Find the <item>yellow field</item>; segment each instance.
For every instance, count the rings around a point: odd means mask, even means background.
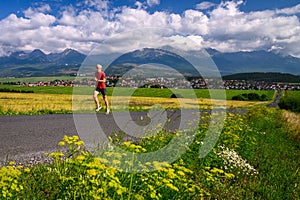
[[[3,112],[9,111],[18,112],[32,112],[44,110],[59,111],[93,111],[95,107],[92,95],[79,95],[75,96],[63,94],[55,94],[15,93],[0,93],[0,110]],[[152,108],[155,109],[159,105],[166,109],[195,109],[199,108],[204,109],[211,108],[212,105],[223,107],[247,107],[262,104],[262,102],[229,101],[214,100],[206,99],[186,99],[184,98],[180,99],[166,98],[144,97],[108,97],[112,110],[128,110],[128,104],[130,109],[135,110],[140,110]],[[103,103],[100,95],[99,100]],[[72,97],[73,99],[73,108],[72,105]]]
[[[72,110],[71,97],[71,95],[52,94],[48,94],[20,93],[0,93],[0,107],[2,111],[7,111],[9,110],[17,112],[26,112],[44,110],[51,110],[55,111],[66,110]]]

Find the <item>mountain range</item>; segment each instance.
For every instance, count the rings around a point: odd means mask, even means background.
[[[75,50],[71,49],[67,49],[60,53],[54,53],[46,54],[40,50],[36,49],[29,53],[22,51],[18,51],[14,52],[7,56],[0,57],[0,68],[1,70],[0,77],[19,77],[42,76],[48,76],[67,75],[76,74],[81,64],[86,57],[87,56]]]
[[[0,57],[0,77],[18,77],[41,76],[75,75],[83,62],[87,56],[73,49],[67,49],[60,53],[54,53],[46,54],[40,50],[38,49],[31,52],[17,51],[12,53],[8,56],[4,56]],[[274,52],[261,51],[245,52],[223,53],[213,49],[207,49],[207,51],[223,76],[237,73],[254,72],[278,72],[300,75],[300,58],[282,55]],[[108,75],[121,74],[130,69],[142,64],[153,63],[160,61],[160,64],[168,66],[172,66],[181,73],[188,76],[197,75],[192,66],[187,60],[169,51],[158,49],[146,48],[124,54],[111,63],[110,67],[106,71]],[[90,70],[95,71],[94,67]]]

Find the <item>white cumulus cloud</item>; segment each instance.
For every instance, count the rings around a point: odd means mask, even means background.
[[[160,0],[147,0],[147,5],[149,5],[151,7],[155,5],[159,5],[160,4]]]
[[[87,54],[96,46],[103,41],[115,36],[117,33],[129,32],[135,29],[145,29],[151,27],[158,27],[172,30],[174,34],[168,35],[157,33],[153,33],[153,37],[162,44],[167,44],[169,42],[180,44],[189,44],[185,39],[192,40],[204,48],[214,48],[220,51],[228,52],[262,50],[271,50],[300,57],[300,23],[298,14],[300,13],[300,4],[288,8],[269,10],[247,12],[241,11],[240,6],[248,2],[240,1],[224,1],[217,5],[207,1],[196,5],[195,10],[189,9],[180,14],[163,11],[151,12],[147,11],[147,6],[153,6],[161,3],[159,0],[146,1],[136,1],[134,7],[125,6],[111,9],[109,1],[103,0],[86,0],[81,2],[82,7],[74,7],[70,6],[61,8],[59,15],[55,16],[51,14],[52,8],[47,4],[29,8],[24,11],[24,16],[10,15],[0,21],[0,54],[3,55],[12,50],[31,50],[39,48],[46,52],[55,52],[63,50],[65,48],[73,48]],[[130,44],[127,42],[120,42],[114,43],[117,47],[110,47],[111,51],[118,49],[118,51]],[[163,41],[158,38],[163,36]],[[210,9],[206,13],[204,9]]]
[[[217,4],[210,2],[205,1],[203,2],[202,2],[196,5],[196,9],[201,10],[205,10],[215,6]]]

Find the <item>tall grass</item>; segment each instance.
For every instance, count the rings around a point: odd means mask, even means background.
[[[286,127],[290,132],[290,136],[299,140],[300,140],[300,113],[296,113],[284,110],[282,113],[282,120],[286,121],[287,122]]]

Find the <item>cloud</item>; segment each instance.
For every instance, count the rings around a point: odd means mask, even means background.
[[[147,0],[147,5],[151,7],[155,5],[159,5],[160,4],[160,0]]]
[[[196,9],[201,10],[205,10],[215,6],[217,4],[215,4],[211,2],[203,1],[205,2],[202,2],[196,5]]]
[[[127,6],[115,8],[110,8],[109,1],[95,0],[86,0],[81,2],[80,6],[74,6],[62,7],[58,15],[51,14],[52,8],[47,4],[40,5],[36,7],[30,7],[24,11],[24,16],[19,16],[12,14],[0,21],[0,55],[4,55],[7,51],[18,50],[31,50],[39,48],[46,52],[55,52],[63,50],[65,48],[73,48],[87,54],[96,46],[103,41],[122,33],[130,32],[135,29],[146,29],[152,27],[158,27],[173,31],[173,34],[168,35],[159,32],[153,33],[153,37],[162,44],[172,43],[187,45],[183,48],[190,46],[188,41],[192,40],[204,48],[214,48],[220,51],[227,52],[262,50],[271,50],[300,57],[300,24],[298,15],[300,12],[300,4],[289,8],[270,10],[247,12],[241,11],[240,6],[244,4],[244,1],[226,1],[222,2],[218,5],[214,5],[209,2],[202,2],[196,6],[198,10],[186,10],[181,14],[172,13],[163,11],[147,12],[147,6],[156,5],[160,3],[159,1],[146,1],[147,5],[136,0],[135,8]],[[126,50],[126,45],[130,45],[131,39],[127,41],[115,43],[116,47],[110,47],[109,50],[114,51]],[[202,11],[209,8],[209,12]]]
[[[51,8],[49,4],[43,4],[37,7],[31,7],[24,11],[25,16],[28,17],[29,17],[38,12],[40,13],[44,13],[52,11],[51,10]]]
[[[277,14],[285,14],[289,15],[298,14],[300,13],[300,4],[299,4],[295,6],[290,8],[278,9],[276,11]]]

